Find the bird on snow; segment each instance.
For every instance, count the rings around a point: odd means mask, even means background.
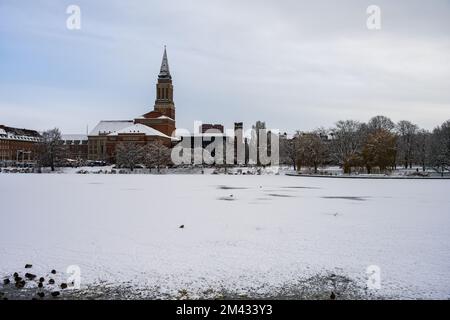
[[[56,270],[52,269],[54,270],[51,270],[52,275],[53,274],[56,274]]]
[[[32,265],[30,264],[26,264],[25,267],[27,269],[32,268]]]
[[[186,227],[183,225],[182,225],[178,228],[183,229]]]
[[[332,292],[330,296],[331,301],[332,300],[335,300],[336,298],[336,296],[334,292]]]
[[[26,278],[30,280],[34,280],[36,277],[36,275],[30,273],[26,273],[25,276]]]
[[[25,284],[25,281],[23,280],[16,282],[15,285],[17,289],[21,289],[24,288]]]
[[[56,297],[60,295],[60,292],[58,291],[53,292],[51,293],[52,297]]]

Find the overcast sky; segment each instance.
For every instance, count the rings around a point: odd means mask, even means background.
[[[58,126],[65,133],[83,133],[101,120],[131,119],[152,110],[155,97],[155,85],[165,44],[175,88],[177,127],[192,128],[194,120],[232,125],[233,121],[244,121],[246,128],[257,120],[266,120],[268,127],[290,132],[331,126],[337,121],[350,118],[365,121],[376,114],[384,114],[396,121],[408,119],[429,130],[450,118],[450,0],[419,1],[407,0],[304,1],[294,0],[198,0],[190,1],[106,0],[72,1],[42,0],[0,0],[0,124],[41,130]],[[71,4],[79,5],[82,13],[81,30],[71,31],[66,28],[66,9]],[[371,3],[381,7],[382,29],[378,31],[368,30],[366,9]]]

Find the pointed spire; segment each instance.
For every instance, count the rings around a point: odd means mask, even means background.
[[[171,77],[168,60],[167,56],[166,45],[164,48],[164,53],[161,66],[160,73],[158,77],[160,79],[171,79]]]

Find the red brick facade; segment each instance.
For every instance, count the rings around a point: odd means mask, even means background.
[[[0,162],[4,164],[14,162],[20,162],[31,163],[35,161],[37,156],[37,145],[40,140],[40,136],[38,132],[33,130],[13,128],[2,125],[0,125]]]

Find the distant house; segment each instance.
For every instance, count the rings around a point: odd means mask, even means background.
[[[64,158],[79,161],[83,161],[88,159],[88,136],[80,134],[63,134],[62,137],[64,154]]]
[[[10,127],[4,125],[0,125],[0,161],[3,165],[11,163],[34,163],[36,159],[36,146],[41,140],[41,136],[37,131],[28,129],[22,129]]]

